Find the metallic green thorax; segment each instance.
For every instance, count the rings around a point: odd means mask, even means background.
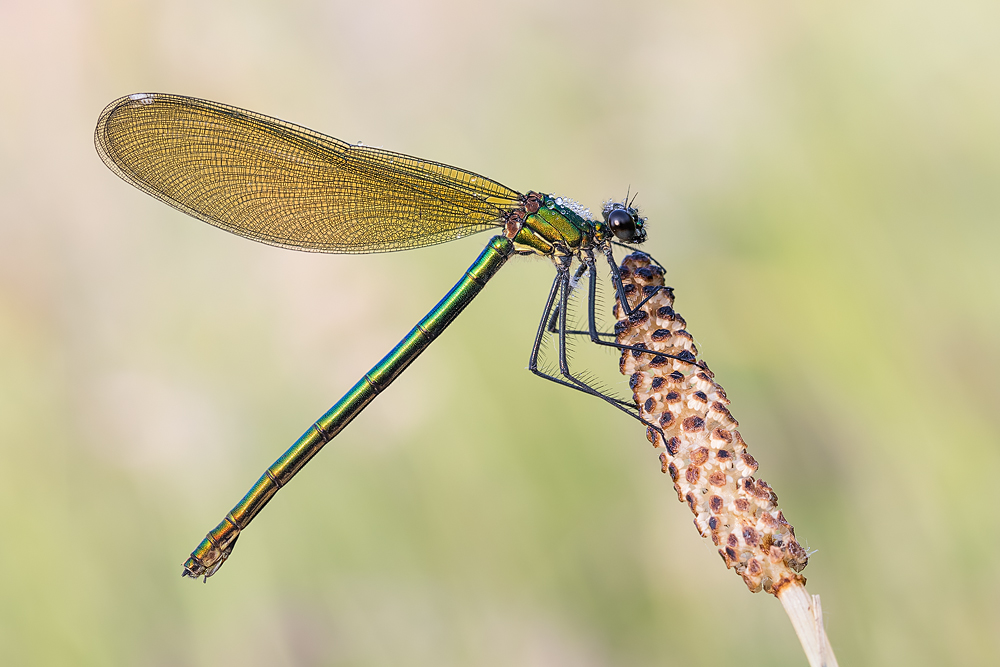
[[[495,236],[461,279],[435,307],[377,364],[326,413],[312,426],[271,466],[219,525],[208,534],[183,565],[188,576],[211,576],[226,560],[240,533],[281,487],[285,485],[322,447],[334,437],[401,373],[454,319],[472,300],[515,251],[514,245],[505,236]]]
[[[551,256],[563,256],[578,253],[582,248],[606,239],[610,232],[604,223],[585,218],[563,202],[562,198],[530,192],[525,198],[523,209],[516,211],[511,221],[520,227],[508,224],[507,236],[513,241],[518,252],[528,252]]]

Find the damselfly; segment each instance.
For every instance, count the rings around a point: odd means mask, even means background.
[[[528,369],[541,377],[602,399],[646,424],[633,403],[607,394],[570,369],[566,343],[567,335],[587,336],[594,343],[640,354],[647,349],[618,344],[612,334],[599,332],[595,314],[597,254],[606,258],[620,303],[630,304],[613,255],[613,244],[641,244],[646,238],[643,219],[629,201],[605,203],[600,221],[574,201],[532,191],[522,194],[473,172],[368,146],[350,144],[264,115],[213,102],[176,95],[141,93],[115,100],[100,114],[94,140],[102,160],[122,179],[183,212],[231,232],[264,243],[298,250],[335,253],[370,253],[401,250],[445,242],[489,229],[498,232],[458,282],[416,326],[273,464],[217,527],[209,532],[184,564],[183,576],[212,576],[230,555],[238,537],[271,497],[399,375],[460,313],[513,254],[540,255],[552,259],[556,272],[531,350]],[[588,274],[588,331],[568,329],[566,317],[570,292]],[[558,374],[539,367],[539,351],[548,332],[558,335]],[[638,305],[627,312],[644,316]]]

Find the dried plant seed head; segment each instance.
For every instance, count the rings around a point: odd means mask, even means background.
[[[716,545],[725,564],[739,574],[752,592],[766,591],[776,595],[789,584],[804,585],[805,579],[799,574],[808,562],[808,555],[795,538],[794,530],[777,507],[778,497],[767,483],[752,476],[758,471],[757,461],[749,454],[728,406],[730,401],[706,364],[697,358],[698,349],[683,317],[674,310],[674,289],[664,286],[664,271],[644,253],[636,252],[624,258],[620,271],[631,314],[617,300],[613,311],[618,321],[614,328],[618,343],[640,349],[621,352],[620,371],[627,377],[642,418],[648,423],[647,438],[658,451],[662,471],[670,476],[680,501],[686,503],[694,515],[694,523],[700,534]]]

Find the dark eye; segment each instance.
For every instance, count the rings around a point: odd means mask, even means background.
[[[629,242],[634,239],[636,232],[636,227],[635,222],[631,215],[625,210],[621,209],[616,209],[611,211],[607,218],[607,222],[615,236],[620,240],[624,242]]]

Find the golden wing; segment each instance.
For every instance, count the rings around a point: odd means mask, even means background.
[[[124,180],[181,211],[236,234],[268,244],[315,252],[364,253],[400,250],[443,242],[502,225],[506,213],[520,205],[521,194],[490,179],[450,166],[384,150],[352,144],[274,118],[222,104],[170,94],[147,93],[125,96],[109,104],[99,116],[94,142],[103,161]]]

